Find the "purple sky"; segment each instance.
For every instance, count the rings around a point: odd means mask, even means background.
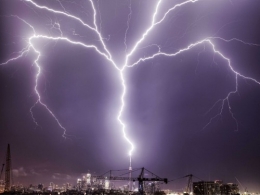
[[[145,167],[163,177],[174,179],[191,173],[205,180],[220,180],[237,183],[238,179],[249,191],[260,190],[260,100],[260,83],[237,76],[238,91],[230,95],[221,112],[222,101],[216,102],[227,97],[229,93],[236,90],[236,75],[231,70],[226,59],[213,52],[211,44],[205,42],[174,57],[159,56],[125,69],[124,76],[127,89],[125,100],[126,105],[122,117],[127,127],[127,134],[135,146],[132,158],[133,167]],[[87,172],[100,174],[110,169],[120,169],[129,167],[128,153],[130,146],[123,138],[121,127],[116,118],[121,104],[120,98],[123,90],[119,74],[109,61],[92,49],[88,49],[62,41],[55,41],[41,38],[33,41],[35,48],[42,53],[38,62],[42,69],[37,86],[43,101],[67,130],[67,140],[62,137],[63,131],[44,106],[37,104],[32,110],[38,127],[34,122],[30,112],[31,107],[37,102],[37,96],[34,90],[37,68],[34,62],[38,55],[31,49],[20,58],[0,66],[0,161],[4,162],[7,144],[11,144],[12,162],[15,183],[33,184],[53,182],[59,184],[67,182],[76,183],[76,178]],[[130,59],[129,64],[136,62],[140,58],[148,57],[158,52],[175,53],[193,43],[209,37],[219,37],[209,39],[222,54],[229,59],[234,70],[245,76],[260,81],[260,33],[260,1],[256,0],[200,0],[195,3],[189,3],[177,8],[169,13],[162,23],[152,29]],[[20,51],[28,45],[28,38],[33,35],[33,30],[21,18],[33,26],[37,34],[53,37],[66,37],[71,40],[96,45],[103,53],[101,42],[96,34],[76,20],[57,13],[37,8],[30,2],[14,0],[1,0],[0,13],[1,17],[0,40],[1,50],[0,63],[5,63],[8,59],[18,56]],[[118,67],[123,68],[126,54],[130,52],[142,35],[150,26],[157,1],[145,0],[141,1],[111,0],[93,1],[97,12],[97,24],[106,45]],[[93,12],[90,1],[56,0],[37,1],[41,5],[76,16],[86,23],[93,27]],[[166,11],[175,5],[184,1],[162,1],[155,20],[162,18]],[[164,188],[180,189],[184,187],[186,181],[171,183]],[[128,29],[126,23],[130,17]],[[123,43],[126,34],[126,45]]]

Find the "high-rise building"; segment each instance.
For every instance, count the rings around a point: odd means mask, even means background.
[[[38,183],[38,188],[39,190],[43,190],[44,185],[40,183],[39,185]]]
[[[72,187],[70,183],[66,183],[65,186],[65,190],[71,190]]]
[[[88,189],[87,188],[87,184],[86,177],[85,174],[82,178],[82,182],[81,186],[82,184],[81,188],[84,190]]]
[[[49,191],[53,191],[55,188],[55,184],[52,182],[50,182],[50,184],[48,188]]]
[[[108,179],[106,177],[105,182],[105,189],[110,189],[110,185],[108,184],[110,184]]]
[[[82,180],[81,179],[77,179],[77,189],[80,190],[82,189]]]
[[[89,173],[87,173],[86,178],[87,185],[91,185],[91,174]]]

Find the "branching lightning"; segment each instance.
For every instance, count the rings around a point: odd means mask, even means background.
[[[124,37],[125,53],[125,60],[123,66],[120,67],[113,59],[111,54],[104,41],[104,39],[101,34],[101,27],[98,28],[96,19],[97,17],[97,12],[93,0],[88,0],[93,11],[93,24],[87,24],[80,18],[67,12],[65,8],[59,0],[58,1],[63,11],[57,10],[44,6],[38,4],[32,0],[25,0],[24,2],[36,9],[44,10],[48,13],[58,14],[76,21],[89,30],[94,32],[98,38],[102,48],[99,46],[91,44],[87,44],[79,41],[74,41],[69,38],[64,36],[61,29],[61,25],[57,23],[52,24],[52,28],[56,29],[60,32],[60,36],[50,36],[45,34],[41,34],[37,32],[33,25],[18,16],[11,16],[15,17],[28,26],[32,31],[32,35],[29,36],[27,40],[27,45],[20,51],[16,57],[11,58],[0,64],[1,65],[6,65],[20,59],[28,52],[32,51],[37,55],[33,63],[37,69],[37,72],[35,76],[35,83],[34,90],[38,100],[33,105],[30,110],[32,118],[36,125],[38,125],[37,121],[33,114],[33,110],[37,104],[42,105],[54,119],[63,131],[63,136],[65,139],[68,135],[66,133],[66,129],[47,105],[42,100],[40,92],[38,88],[39,79],[41,75],[41,66],[39,62],[41,55],[40,49],[36,47],[35,42],[37,40],[63,41],[72,45],[76,45],[84,48],[85,49],[91,49],[97,52],[101,56],[108,60],[115,69],[119,76],[121,81],[122,90],[121,97],[121,103],[118,114],[116,118],[121,126],[121,130],[124,138],[130,146],[128,153],[130,157],[130,165],[131,163],[131,158],[134,148],[134,144],[130,139],[126,132],[126,125],[122,118],[125,107],[125,98],[127,91],[127,86],[124,74],[127,70],[141,64],[145,61],[151,60],[159,56],[174,57],[182,53],[187,52],[200,45],[206,44],[210,46],[215,55],[217,55],[226,61],[228,67],[235,76],[235,84],[234,89],[221,99],[217,100],[210,110],[215,106],[220,105],[220,110],[215,116],[211,118],[204,128],[206,128],[213,120],[222,115],[223,110],[226,104],[231,116],[235,122],[238,129],[238,122],[233,113],[229,100],[232,95],[238,92],[238,78],[241,78],[253,81],[260,86],[260,82],[253,78],[244,75],[235,70],[232,65],[231,60],[224,53],[217,49],[214,44],[214,40],[218,40],[226,42],[236,41],[249,46],[255,46],[259,47],[260,45],[253,43],[248,43],[237,38],[233,38],[228,40],[220,37],[208,37],[194,43],[190,43],[187,47],[181,49],[173,53],[168,53],[162,52],[160,47],[154,43],[158,48],[158,52],[150,56],[138,59],[138,60],[130,64],[130,59],[133,55],[138,50],[140,45],[153,30],[155,28],[163,22],[169,13],[185,5],[198,2],[200,0],[187,0],[172,7],[165,12],[160,19],[156,19],[159,11],[162,0],[159,0],[155,6],[150,25],[135,43],[132,49],[129,49],[127,45],[127,35],[130,23],[132,13],[131,0],[129,2],[129,12],[127,20],[127,26]]]
[[[127,22],[127,27],[125,33],[124,41],[125,49],[125,54],[127,51],[127,35],[129,28],[129,24],[131,19],[132,11],[132,7],[130,6],[132,6],[131,2],[132,4],[131,0],[129,2],[129,12]]]

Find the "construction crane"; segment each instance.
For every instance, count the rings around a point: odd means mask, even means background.
[[[152,173],[152,174],[156,176],[157,177],[150,178],[144,177],[144,170],[147,170],[144,168],[145,167],[141,168],[141,172],[139,176],[134,178],[131,178],[132,181],[138,181],[139,183],[138,188],[138,192],[139,190],[140,195],[144,195],[144,182],[149,181],[159,181],[163,182],[167,184],[168,183],[168,179],[166,178],[161,178]],[[122,180],[129,181],[129,177],[123,177],[115,176],[111,176],[111,172],[110,171],[110,176],[108,177],[102,176],[98,176],[95,178],[99,179],[116,180]],[[149,172],[151,173],[150,170]]]
[[[243,188],[241,189],[244,189],[244,194],[247,194],[248,192],[247,187],[244,188],[244,186],[242,184],[236,177],[234,178],[238,181],[239,185]]]
[[[1,180],[3,171],[5,164],[2,164],[2,167],[0,176],[0,180]]]
[[[137,178],[139,183],[138,187],[138,191],[139,191],[141,195],[144,194],[144,187],[143,183],[144,175],[144,166],[141,170],[141,172],[138,178]]]
[[[10,191],[11,187],[11,155],[10,148],[10,144],[8,144],[7,148],[6,159],[5,174],[5,191]]]
[[[188,182],[185,192],[184,191],[183,195],[189,195],[191,192],[192,183],[192,179],[193,175],[191,174],[185,176],[183,177],[188,177]]]

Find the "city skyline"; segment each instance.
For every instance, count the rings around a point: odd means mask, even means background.
[[[260,133],[260,106],[259,102],[260,92],[260,39],[258,26],[260,15],[258,11],[260,4],[257,0],[215,1],[196,0],[158,1],[115,0],[107,1],[67,1],[63,0],[51,1],[29,1],[4,0],[0,9],[1,21],[0,92],[1,96],[0,142],[1,158],[4,163],[7,143],[11,145],[12,166],[15,181],[22,183],[36,182],[45,183],[51,178],[60,183],[67,180],[74,180],[77,176],[90,170],[99,174],[110,169],[129,168],[129,152],[132,158],[132,167],[147,167],[162,176],[172,179],[189,174],[193,174],[205,180],[219,179],[228,182],[241,183],[244,188],[260,191],[260,173],[258,169],[260,161],[259,149]],[[168,186],[178,188],[176,183]]]

